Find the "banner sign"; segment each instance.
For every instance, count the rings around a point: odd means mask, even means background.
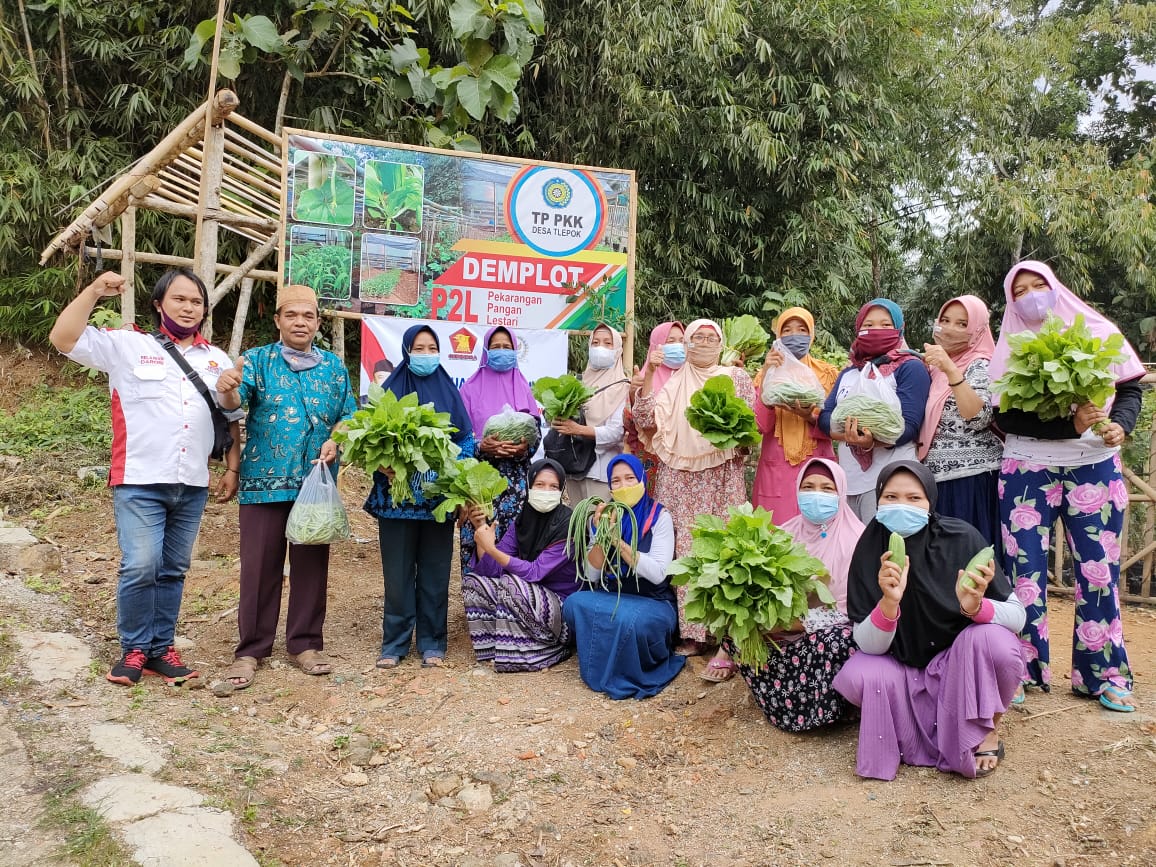
[[[382,383],[401,360],[402,339],[405,331],[416,324],[425,324],[436,334],[440,345],[442,365],[458,387],[477,370],[481,361],[484,336],[490,327],[443,321],[417,320],[393,317],[367,316],[362,319],[360,395],[367,395],[370,382]],[[565,331],[517,329],[514,333],[518,344],[518,367],[530,383],[543,376],[560,376],[567,371],[568,339]]]
[[[634,172],[544,163],[395,144],[288,129],[284,131],[283,220],[285,227],[281,274],[286,283],[303,283],[315,289],[326,307],[363,313],[513,328],[587,330],[602,320],[623,331],[633,307]]]

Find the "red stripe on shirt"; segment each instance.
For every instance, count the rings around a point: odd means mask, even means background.
[[[123,485],[125,472],[127,445],[127,432],[125,418],[118,391],[113,390],[111,396],[111,412],[113,435],[109,481],[109,486]]]

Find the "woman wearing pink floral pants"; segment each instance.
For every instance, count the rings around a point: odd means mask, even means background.
[[[1141,403],[1144,366],[1126,341],[1121,360],[1110,368],[1117,387],[1103,407],[1088,403],[1075,407],[1067,418],[1045,420],[1030,412],[1008,408],[996,411],[995,422],[1007,434],[998,487],[1006,572],[1028,613],[1021,640],[1027,668],[1027,682],[1047,690],[1050,685],[1049,632],[1046,605],[1048,547],[1056,519],[1062,519],[1073,560],[1075,583],[1075,616],[1071,683],[1074,693],[1097,698],[1107,709],[1133,712],[1131,673],[1124,645],[1119,599],[1120,535],[1129,498],[1122,475],[1119,448],[1135,425]],[[1051,311],[1067,323],[1082,315],[1094,336],[1103,339],[1119,332],[1115,325],[1064,287],[1044,262],[1024,261],[1013,267],[1004,281],[1007,304],[1000,335],[989,370],[993,383],[993,402],[999,401],[997,380],[1009,365],[1008,334],[1038,329]]]

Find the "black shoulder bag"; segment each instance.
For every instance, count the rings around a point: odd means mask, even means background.
[[[584,477],[596,460],[596,439],[557,433],[552,427],[546,434],[543,443],[543,449],[546,456],[560,464],[568,475]],[[611,387],[629,380],[619,380],[595,391],[595,395]],[[580,411],[576,420],[580,424],[586,424],[584,411]]]
[[[230,424],[212,396],[203,380],[191,367],[175,344],[165,335],[158,331],[151,334],[161,344],[182,370],[207,403],[213,423],[214,441],[210,456],[212,460],[223,461],[234,442],[230,429]]]

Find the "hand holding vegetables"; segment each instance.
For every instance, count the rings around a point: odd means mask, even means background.
[[[878,579],[883,596],[879,604],[881,610],[885,617],[892,620],[898,616],[900,603],[906,589],[910,564],[905,552],[905,544],[902,537],[892,532],[890,548],[880,557],[881,564]]]
[[[994,554],[994,547],[988,546],[978,552],[964,568],[960,570],[957,577],[956,592],[961,612],[968,616],[978,615],[987,587],[995,575]]]
[[[596,434],[594,428],[589,425],[583,425],[572,419],[567,418],[565,419],[554,419],[551,423],[551,427],[560,434],[583,437],[590,439],[595,438]]]

